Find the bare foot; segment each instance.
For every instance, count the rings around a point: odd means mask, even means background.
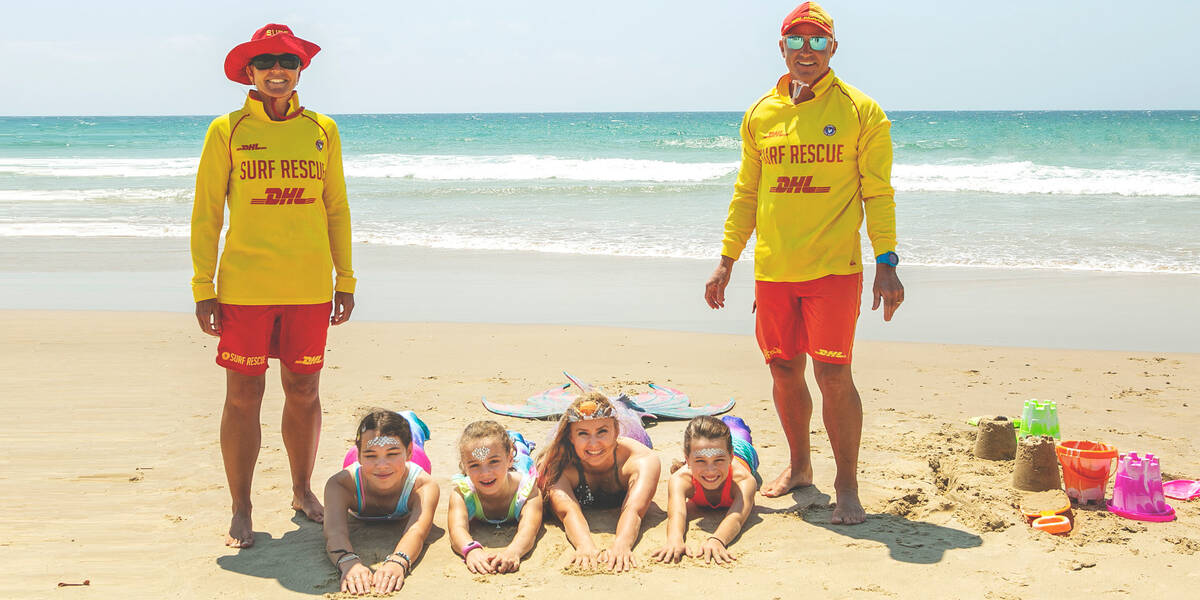
[[[225,540],[225,545],[234,548],[248,548],[254,546],[254,536],[252,525],[250,512],[248,510],[244,512],[235,512],[231,520],[231,524]]]
[[[831,523],[851,525],[863,523],[866,518],[865,510],[862,506],[856,489],[846,491],[836,491],[836,505],[831,518]]]
[[[812,485],[813,477],[811,465],[805,470],[794,475],[791,467],[789,466],[773,481],[763,486],[760,491],[764,496],[771,497],[779,497],[799,487],[804,487]]]
[[[292,508],[303,512],[311,520],[318,523],[323,523],[324,511],[323,506],[311,490],[307,490],[302,494],[295,494],[292,503]]]

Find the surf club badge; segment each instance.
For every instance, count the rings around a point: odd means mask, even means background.
[[[323,148],[324,144],[322,140],[318,139],[315,143],[316,148],[318,151],[323,150]]]
[[[824,135],[829,136],[833,136],[836,132],[836,127],[832,124],[827,124],[823,130]]]

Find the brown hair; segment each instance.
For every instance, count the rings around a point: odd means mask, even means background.
[[[377,436],[390,436],[397,437],[406,448],[412,444],[412,432],[408,420],[403,416],[393,411],[380,409],[374,409],[362,418],[356,432],[355,444],[359,451],[362,452],[362,434],[369,430],[375,430]]]
[[[579,397],[569,406],[560,419],[556,430],[549,444],[537,454],[538,471],[541,475],[541,484],[544,490],[555,484],[569,465],[579,465],[579,460],[570,441],[569,431],[570,427],[569,414],[578,413],[579,405],[589,402],[596,404],[594,411],[609,411],[612,416],[616,435],[620,436],[620,425],[616,415],[616,408],[608,398],[599,392],[590,392]]]
[[[459,438],[458,447],[460,454],[465,451],[467,445],[472,442],[500,440],[505,453],[511,456],[514,448],[512,440],[503,426],[493,420],[484,420],[470,423],[464,430]],[[460,460],[460,470],[462,465]]]
[[[731,456],[733,452],[732,438],[730,429],[723,421],[712,416],[704,416],[696,417],[689,421],[684,433],[683,451],[685,457],[690,455],[692,439],[699,438],[713,440],[723,440]]]

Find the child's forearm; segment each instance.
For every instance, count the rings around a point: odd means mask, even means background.
[[[723,545],[728,546],[739,534],[746,517],[745,513],[731,509],[726,515],[710,537],[716,537]]]

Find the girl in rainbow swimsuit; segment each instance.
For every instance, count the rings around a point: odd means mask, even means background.
[[[758,456],[752,444],[749,427],[739,417],[727,416],[720,419],[709,416],[701,416],[691,420],[685,430],[683,448],[686,462],[675,468],[668,484],[668,539],[666,544],[651,556],[661,562],[677,562],[684,554],[723,565],[736,559],[727,547],[738,535],[746,519],[753,510],[755,494],[761,482],[757,472]],[[697,547],[687,547],[685,540],[689,508],[726,509],[725,516],[714,531]]]
[[[330,478],[325,487],[325,513],[324,528],[327,555],[339,572],[341,591],[354,594],[389,593],[400,589],[411,570],[413,558],[419,556],[432,525],[433,516],[439,497],[439,488],[425,469],[413,460],[420,446],[414,443],[414,424],[422,425],[418,420],[389,410],[375,410],[362,419],[357,430],[355,446],[351,451],[357,460]],[[361,521],[406,521],[401,536],[394,549],[374,571],[355,553],[350,540],[347,514]],[[418,427],[422,441],[426,436],[423,427]]]
[[[519,433],[507,431],[498,423],[489,420],[474,422],[467,426],[459,440],[460,466],[463,473],[453,477],[448,509],[448,532],[452,546],[463,559],[469,571],[476,574],[510,573],[519,570],[522,557],[532,549],[542,523],[542,496],[536,485],[537,477],[530,451],[531,447]],[[494,524],[498,530],[503,523],[516,523],[517,529],[510,543],[500,551],[489,551],[470,535],[470,525],[473,520]]]

